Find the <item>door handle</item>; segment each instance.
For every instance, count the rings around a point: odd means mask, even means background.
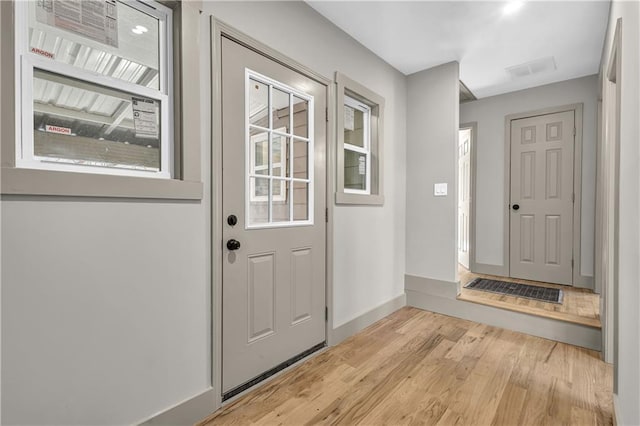
[[[240,242],[234,239],[231,239],[227,241],[226,245],[229,251],[230,250],[231,251],[238,250],[241,246]]]
[[[512,208],[516,211],[519,210],[520,206],[517,204],[513,204]]]

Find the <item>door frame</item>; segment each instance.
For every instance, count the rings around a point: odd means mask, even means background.
[[[476,152],[477,130],[477,121],[465,123],[459,124],[459,130],[471,129],[470,148],[470,166],[469,177],[470,181],[469,194],[470,201],[469,214],[469,269],[472,273],[477,270],[475,250],[476,237],[475,233],[476,227],[476,204],[475,200],[476,192],[476,169],[477,157]]]
[[[327,211],[325,233],[325,302],[327,309],[327,319],[325,323],[325,342],[330,345],[332,341],[331,328],[333,313],[333,236],[333,205],[332,201],[335,166],[335,133],[333,129],[335,117],[335,85],[332,80],[327,78],[227,24],[211,16],[210,25],[211,71],[212,75],[211,86],[211,232],[211,325],[212,329],[211,342],[212,363],[211,368],[211,381],[214,394],[214,411],[232,402],[254,388],[249,389],[222,403],[222,268],[224,251],[223,246],[222,181],[222,61],[221,38],[226,37],[261,55],[295,71],[325,86],[327,95],[326,150],[326,187],[325,204]]]
[[[570,111],[574,112],[575,137],[574,142],[574,168],[573,191],[575,195],[575,200],[573,204],[573,256],[574,262],[572,274],[572,286],[584,288],[593,289],[594,277],[581,275],[581,210],[582,188],[582,162],[583,140],[583,103],[576,103],[567,105],[546,108],[520,113],[510,114],[505,117],[505,158],[504,193],[505,207],[503,217],[503,263],[507,275],[511,277],[510,262],[510,219],[511,169],[511,122],[514,120]]]

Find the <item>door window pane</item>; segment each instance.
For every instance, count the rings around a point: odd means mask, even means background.
[[[294,204],[293,208],[294,218],[293,216],[294,221],[303,221],[309,219],[309,183],[295,181],[293,184],[293,200]]]
[[[312,106],[313,99],[305,94],[269,79],[249,73],[247,88],[249,105],[248,136],[249,173],[248,204],[248,227],[258,227],[265,225],[287,226],[301,222],[308,225],[311,218],[312,185],[311,176],[310,153],[313,148],[313,139],[309,137],[308,124],[309,110]],[[291,102],[294,103],[294,117],[291,117]],[[291,123],[295,123],[292,135]]]
[[[272,179],[272,186],[273,195],[272,204],[272,216],[273,214],[272,222],[290,222],[290,197],[288,193],[290,183],[288,180]]]
[[[309,166],[308,149],[309,147],[308,142],[300,140],[294,139],[293,148],[293,177],[300,179],[308,179],[308,164]]]
[[[272,94],[272,104],[271,108],[272,112],[273,128],[274,128],[283,133],[290,133],[290,94],[281,90],[273,87]]]
[[[309,109],[309,102],[303,99],[294,96],[294,135],[299,137],[308,138]]]
[[[269,185],[270,179],[266,178],[250,178],[250,188],[251,194],[249,208],[249,212],[250,224],[264,224],[269,222]]]
[[[250,124],[265,128],[269,127],[267,112],[268,110],[268,93],[269,89],[267,85],[256,80],[250,79],[249,89],[249,118]]]

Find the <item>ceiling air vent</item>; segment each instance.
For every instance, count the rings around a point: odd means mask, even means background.
[[[532,75],[541,73],[554,71],[557,69],[554,57],[547,57],[545,58],[539,59],[522,64],[506,68],[506,71],[510,74],[512,79],[516,79]]]

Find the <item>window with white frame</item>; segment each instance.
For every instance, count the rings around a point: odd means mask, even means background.
[[[344,191],[348,193],[370,194],[371,170],[371,147],[370,132],[371,108],[367,105],[349,96],[344,96],[344,103]]]
[[[166,178],[172,178],[173,101],[172,94],[172,10],[154,1],[125,2],[116,0],[80,1],[36,0],[16,3],[15,14],[16,58],[16,111],[20,111],[16,121],[16,167],[53,170]]]
[[[337,136],[336,203],[341,204],[374,205],[380,205],[384,203],[383,189],[383,151],[382,147],[384,99],[379,95],[362,85],[337,72],[336,76],[337,90],[337,118],[338,132]]]

